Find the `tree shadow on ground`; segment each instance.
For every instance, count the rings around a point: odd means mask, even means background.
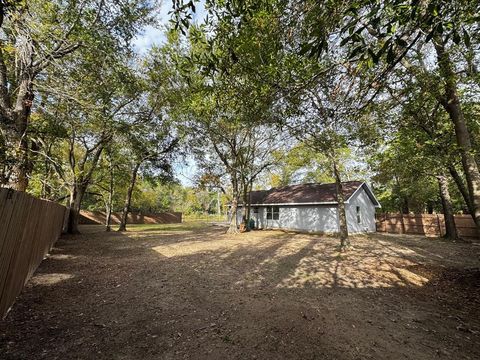
[[[353,249],[344,255],[337,251],[338,240],[334,238],[275,231],[259,231],[232,236],[224,234],[224,228],[203,227],[182,231],[148,231],[120,233],[91,232],[61,239],[31,281],[4,322],[0,323],[0,351],[6,359],[39,358],[125,359],[192,358],[300,358],[349,359],[364,358],[387,359],[479,358],[480,325],[478,273],[471,264],[478,264],[478,248],[472,245],[448,243],[380,236],[360,236],[352,239]]]

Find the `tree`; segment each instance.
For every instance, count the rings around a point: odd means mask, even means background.
[[[88,188],[94,181],[96,171],[100,162],[103,152],[115,134],[124,131],[131,112],[128,106],[141,95],[141,88],[135,70],[130,68],[131,54],[119,52],[117,48],[104,48],[104,52],[94,57],[87,48],[77,51],[78,57],[74,60],[63,62],[63,72],[48,73],[48,78],[39,90],[46,95],[43,107],[43,117],[54,127],[59,128],[59,135],[51,155],[46,154],[43,148],[36,151],[52,163],[58,177],[69,194],[68,208],[69,216],[67,231],[77,234],[81,205]]]
[[[281,35],[284,30],[278,21],[279,11],[263,4],[252,15],[251,21],[240,26],[234,17],[225,16],[225,10],[221,4],[213,4],[209,11],[216,20],[201,27],[192,27],[188,33],[189,49],[183,49],[183,59],[177,60],[178,78],[189,88],[184,96],[185,101],[181,108],[185,113],[179,115],[197,145],[195,151],[206,160],[221,164],[229,178],[232,198],[231,207],[231,222],[229,232],[238,232],[236,215],[238,202],[243,198],[245,212],[243,216],[244,223],[248,225],[249,209],[248,193],[258,175],[270,165],[272,160],[269,148],[276,136],[275,128],[271,126],[276,115],[273,104],[280,98],[278,70],[280,63],[287,64],[290,60],[283,56]],[[205,157],[204,153],[213,154]]]
[[[361,132],[362,122],[362,114],[359,110],[362,105],[364,84],[348,66],[336,65],[335,57],[341,55],[333,51],[329,58],[325,58],[322,63],[324,70],[307,86],[299,93],[298,108],[295,115],[287,119],[284,124],[295,137],[316,154],[323,154],[326,158],[336,185],[338,208],[340,244],[341,249],[345,249],[349,244],[347,223],[345,209],[345,202],[342,185],[342,168],[341,164],[342,154],[345,150],[355,145],[356,134]],[[312,71],[316,72],[318,70],[313,66]]]
[[[128,126],[130,128],[124,134],[127,146],[123,154],[123,159],[130,158],[130,179],[120,220],[120,225],[118,231],[126,231],[127,220],[131,205],[132,195],[137,179],[138,174],[143,166],[145,172],[148,167],[155,172],[155,177],[161,179],[171,179],[171,160],[173,151],[177,148],[178,140],[173,134],[170,122],[164,120],[155,114],[155,109],[140,105],[136,116],[136,120]]]
[[[150,21],[149,14],[151,8],[146,1],[131,1],[104,6],[103,1],[90,0],[61,2],[54,0],[45,2],[33,0],[25,4],[21,2],[2,2],[0,13],[3,24],[3,38],[0,45],[0,137],[2,168],[2,185],[10,183],[18,190],[25,191],[33,168],[32,149],[36,150],[37,144],[30,138],[29,121],[34,105],[35,87],[42,83],[46,71],[57,69],[58,62],[82,47],[91,51],[102,51],[102,45],[115,43],[118,48],[123,43],[128,43],[137,30],[140,24]],[[97,42],[98,38],[103,35],[106,42]]]
[[[480,174],[478,164],[475,158],[475,150],[472,144],[472,130],[466,119],[459,89],[459,77],[457,68],[463,68],[466,74],[475,74],[478,60],[473,56],[475,37],[470,36],[478,31],[478,15],[480,8],[478,2],[459,0],[446,2],[438,0],[422,1],[393,0],[380,2],[372,1],[355,1],[338,7],[341,19],[342,32],[340,46],[347,47],[349,61],[373,67],[378,64],[372,84],[385,82],[387,75],[400,66],[410,70],[415,76],[419,86],[433,95],[448,115],[454,127],[457,146],[460,153],[462,166],[465,176],[474,216],[478,227],[480,216]],[[437,76],[436,84],[425,83],[425,68],[416,66],[419,62],[423,64],[431,59],[429,50],[434,50]],[[312,53],[321,53],[324,49],[325,35],[312,32],[310,36],[309,48]],[[376,96],[381,92],[382,86],[377,86]],[[463,51],[462,46],[466,47],[467,51]]]

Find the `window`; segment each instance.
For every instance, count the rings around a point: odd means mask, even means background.
[[[359,224],[361,223],[361,219],[360,206],[356,206],[356,211],[357,223]]]
[[[258,207],[254,207],[253,210],[254,214],[258,214],[259,210],[259,208]]]
[[[271,207],[267,207],[267,219],[275,220],[279,220],[279,207],[277,206],[269,206]]]

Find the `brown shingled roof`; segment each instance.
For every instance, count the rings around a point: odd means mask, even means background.
[[[318,183],[310,183],[306,184],[302,184],[292,185],[275,188],[269,190],[251,191],[251,204],[280,204],[297,203],[333,203],[337,202],[336,189],[335,183],[320,184]],[[344,199],[348,200],[353,194],[364,182],[359,181],[342,182]]]

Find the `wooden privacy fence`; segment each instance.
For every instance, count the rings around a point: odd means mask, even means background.
[[[62,230],[66,208],[54,202],[38,199],[27,194],[0,187],[0,319],[4,317],[27,281],[32,275],[60,235]]]
[[[182,223],[182,212],[167,212],[151,214],[149,213],[139,213],[133,212],[128,214],[128,224],[159,224]],[[81,213],[80,224],[105,224],[106,216],[105,212],[95,211],[83,211],[82,209]],[[113,224],[120,224],[121,213],[112,213],[111,222]]]
[[[445,224],[443,214],[377,214],[376,219],[376,226],[377,232],[424,235],[428,237],[439,237],[445,235]],[[469,238],[478,238],[477,230],[474,222],[470,215],[455,215],[455,223],[460,237]]]

